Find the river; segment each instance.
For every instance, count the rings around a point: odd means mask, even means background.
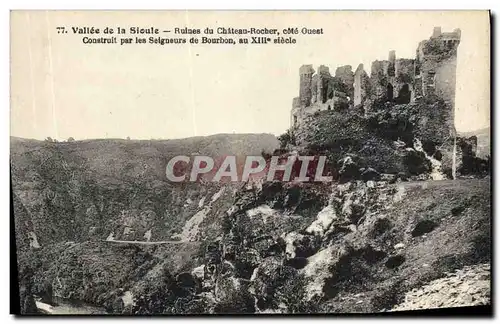
[[[83,315],[94,314],[92,315],[108,314],[104,308],[89,304],[79,301],[69,300],[58,298],[54,298],[53,304],[48,304],[41,301],[36,301],[36,305],[39,310],[44,314],[57,315]]]

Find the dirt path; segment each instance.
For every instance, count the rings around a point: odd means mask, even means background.
[[[187,241],[176,241],[172,240],[151,242],[143,241],[135,241],[115,240],[103,240],[103,242],[113,243],[122,244],[126,244],[145,245],[154,245],[173,244],[182,244],[191,243],[195,243],[197,242]]]

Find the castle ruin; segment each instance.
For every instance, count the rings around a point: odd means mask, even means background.
[[[311,65],[304,65],[299,69],[300,81],[299,97],[294,98],[291,116],[291,127],[298,127],[306,116],[325,110],[339,110],[355,108],[362,108],[366,116],[377,105],[388,103],[396,104],[406,104],[414,102],[424,97],[436,96],[446,102],[447,109],[446,113],[450,131],[454,133],[454,102],[455,98],[457,49],[460,42],[461,30],[456,28],[453,32],[443,33],[440,27],[435,27],[432,36],[427,40],[421,41],[417,46],[415,59],[396,58],[396,51],[390,50],[387,60],[372,62],[370,76],[364,69],[363,63],[359,65],[353,73],[350,64],[336,68],[335,75],[331,74],[329,68],[323,65],[319,66],[316,72]]]

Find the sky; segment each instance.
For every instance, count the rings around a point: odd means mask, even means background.
[[[271,133],[279,135],[289,127],[292,100],[299,92],[299,67],[304,64],[327,65],[333,74],[337,66],[350,65],[355,69],[362,62],[368,74],[372,61],[387,59],[390,50],[396,50],[396,58],[414,58],[418,42],[430,38],[434,26],[441,26],[444,33],[461,28],[462,38],[458,49],[455,123],[458,131],[471,131],[489,126],[490,110],[489,18],[487,11],[353,11],[266,11],[242,12],[188,11],[78,11],[13,11],[11,15],[11,136],[40,139],[50,137],[62,140],[72,137],[76,139],[103,138],[166,139],[226,133]],[[122,45],[82,44],[81,35],[58,34],[56,27],[104,27],[156,27],[162,30],[178,27],[204,28],[229,27],[242,28],[251,27],[281,29],[291,27],[323,28],[323,35],[298,35],[295,45],[170,45],[140,44]]]

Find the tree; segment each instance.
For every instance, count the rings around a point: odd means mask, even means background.
[[[72,137],[69,137],[67,141],[68,142],[73,142],[76,140]]]
[[[280,148],[285,149],[289,144],[294,145],[295,145],[295,137],[291,130],[289,129],[283,134],[278,137],[278,139],[280,143]]]

